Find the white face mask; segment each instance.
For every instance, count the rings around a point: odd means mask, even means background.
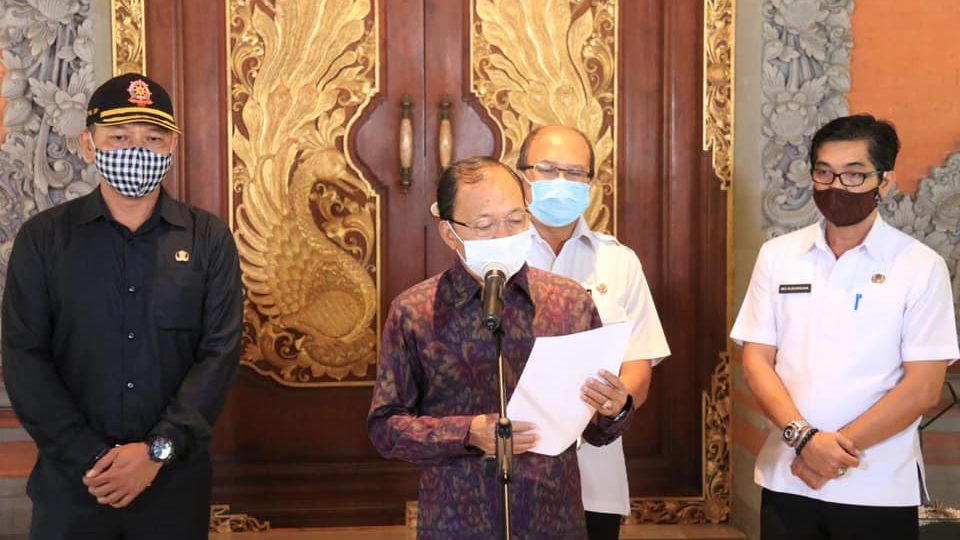
[[[447,223],[455,237],[463,243],[465,254],[460,256],[462,261],[473,274],[482,279],[488,266],[493,263],[506,268],[508,280],[520,270],[528,258],[532,245],[532,237],[528,229],[514,235],[499,238],[475,240],[463,240],[456,232],[448,221]]]

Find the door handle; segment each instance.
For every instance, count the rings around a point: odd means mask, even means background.
[[[438,142],[438,153],[441,170],[445,169],[450,165],[453,151],[453,141],[452,126],[450,118],[450,110],[451,104],[447,96],[443,94],[440,106],[440,120]]]
[[[404,95],[401,105],[401,116],[399,140],[400,174],[401,172],[400,187],[401,193],[408,193],[412,184],[413,148],[414,144],[413,139],[412,108],[413,104],[409,95]]]

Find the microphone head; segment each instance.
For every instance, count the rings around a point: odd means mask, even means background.
[[[487,262],[483,267],[483,273],[484,277],[488,276],[492,272],[497,271],[503,274],[503,276],[508,276],[508,271],[507,267],[503,263],[495,261]]]

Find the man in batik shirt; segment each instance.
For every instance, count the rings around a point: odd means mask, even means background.
[[[394,300],[383,329],[379,371],[368,420],[369,437],[383,456],[413,462],[423,467],[419,492],[418,539],[490,539],[501,533],[501,490],[498,479],[484,474],[483,455],[494,453],[498,402],[496,343],[490,331],[481,324],[482,272],[488,262],[498,262],[508,269],[508,280],[503,292],[503,352],[508,399],[515,387],[536,337],[572,334],[603,325],[588,293],[574,281],[526,266],[525,262],[532,244],[521,179],[508,167],[488,158],[468,158],[447,168],[438,186],[439,232],[445,243],[460,256],[450,269],[405,291]],[[575,444],[555,457],[528,452],[537,441],[536,425],[514,421],[514,465],[511,487],[511,531],[514,538],[586,539]],[[597,410],[615,408],[625,413],[614,417],[595,415],[582,435],[592,444],[603,445],[615,440],[626,427],[632,408],[627,402],[628,390],[615,375],[603,371],[583,384],[581,399]]]

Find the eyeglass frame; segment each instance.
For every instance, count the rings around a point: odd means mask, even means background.
[[[858,187],[864,184],[870,176],[879,175],[878,184],[882,182],[884,174],[889,171],[878,169],[866,172],[856,171],[844,171],[836,173],[828,169],[817,169],[815,166],[810,172],[812,181],[817,184],[824,185],[832,185],[835,181],[839,179],[841,185],[848,187]],[[843,175],[851,175],[849,174],[863,175],[863,179],[858,183],[854,184],[850,184],[844,181]],[[817,180],[816,175],[818,170],[824,173],[832,175],[829,182],[824,182]]]
[[[491,226],[493,226],[489,234],[480,232],[481,227],[466,223],[452,218],[445,220],[450,223],[462,226],[475,231],[478,238],[486,239],[493,238],[497,231],[507,223],[508,219],[516,215],[523,215],[527,226],[529,226],[531,214],[527,208],[523,208],[511,212],[504,217],[498,218],[481,217],[473,220],[473,224],[481,220],[489,219],[492,220]],[[517,232],[511,230],[508,225],[505,229],[509,232]]]
[[[573,168],[561,167],[552,163],[536,162],[538,163],[529,164],[518,167],[519,171],[535,170],[539,173],[545,175],[550,174],[543,171],[540,167],[547,167],[554,170],[555,175],[542,178],[546,180],[558,179],[562,173],[564,179],[571,181],[582,181],[585,183],[591,183],[594,177],[594,172],[577,168]],[[570,178],[569,173],[573,173],[583,176],[584,180],[579,180]]]

